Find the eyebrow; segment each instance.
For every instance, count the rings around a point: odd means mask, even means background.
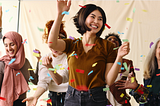
[[[8,44],[15,44],[12,42],[10,43]],[[5,46],[7,43],[4,43]]]
[[[103,19],[102,16],[98,16],[98,17]],[[91,14],[91,15],[96,16],[95,14]]]

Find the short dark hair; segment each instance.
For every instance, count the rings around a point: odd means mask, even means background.
[[[119,45],[120,47],[122,44],[122,42],[118,34],[113,33],[109,33],[109,34],[105,36],[106,41],[108,37],[113,36],[114,36],[118,39]]]
[[[106,21],[106,17],[105,13],[102,8],[93,4],[87,4],[85,8],[81,8],[73,18],[75,26],[77,27],[77,31],[82,35],[87,31],[88,31],[92,30],[86,26],[85,22],[88,15],[95,10],[97,10],[101,13],[103,20],[103,25],[101,29],[96,35],[96,36],[100,36],[102,33],[104,29]]]

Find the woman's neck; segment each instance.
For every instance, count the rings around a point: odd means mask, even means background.
[[[86,33],[82,35],[84,36],[83,37],[82,40],[83,44],[94,44],[96,39],[96,35],[93,35]]]

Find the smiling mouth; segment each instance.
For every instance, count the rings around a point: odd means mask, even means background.
[[[97,30],[98,26],[92,25],[91,25],[92,28],[96,28]]]

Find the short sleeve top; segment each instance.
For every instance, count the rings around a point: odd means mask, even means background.
[[[66,48],[64,51],[67,55],[68,59],[69,73],[69,85],[77,89],[78,89],[79,86],[86,87],[89,89],[91,89],[97,87],[101,87],[105,86],[105,77],[106,63],[112,63],[114,62],[117,55],[117,53],[114,49],[113,51],[114,46],[112,43],[99,37],[96,37],[95,44],[95,46],[94,46],[86,53],[83,48],[82,40],[78,39],[80,38],[74,40],[68,39],[64,39],[64,40],[66,43]]]

